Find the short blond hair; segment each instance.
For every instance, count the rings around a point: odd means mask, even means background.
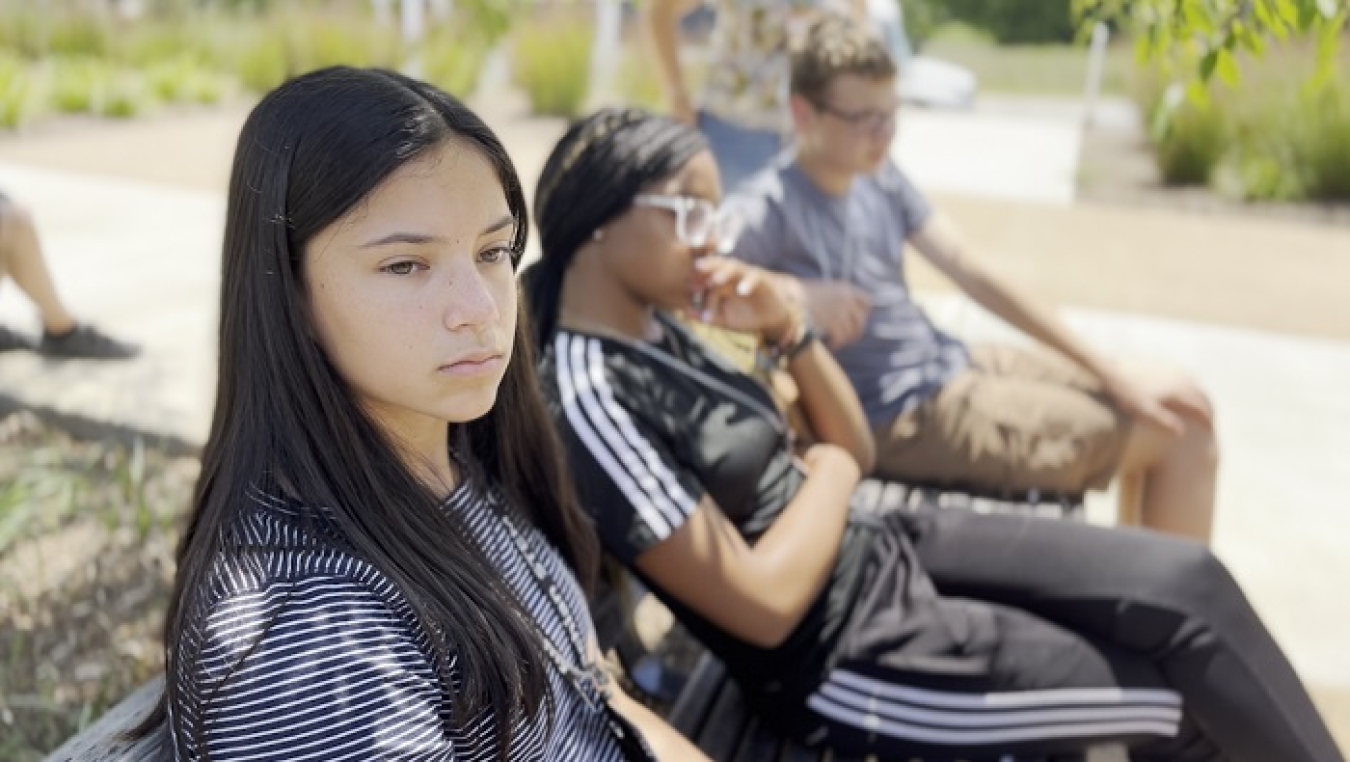
[[[853,74],[872,79],[893,78],[897,73],[897,66],[879,37],[869,28],[845,15],[830,13],[811,23],[804,36],[793,48],[790,55],[790,91],[818,104],[836,77],[847,74]]]

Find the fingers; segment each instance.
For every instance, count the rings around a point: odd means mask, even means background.
[[[1174,413],[1196,421],[1207,427],[1213,427],[1213,409],[1208,397],[1197,389],[1189,388],[1167,396],[1163,400],[1163,404]]]
[[[1180,437],[1184,432],[1184,423],[1179,416],[1161,404],[1155,402],[1145,406],[1139,410],[1139,417],[1160,428],[1173,437]]]

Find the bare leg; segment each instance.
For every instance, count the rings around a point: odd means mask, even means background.
[[[33,302],[37,308],[44,328],[49,334],[63,334],[74,328],[76,322],[59,297],[45,263],[33,220],[29,212],[12,202],[0,202],[0,276],[8,275]]]
[[[1157,428],[1137,422],[1126,448],[1120,471],[1120,518],[1123,523],[1138,523],[1146,527],[1207,543],[1211,540],[1218,464],[1218,446],[1212,426],[1184,416],[1185,431],[1180,437],[1174,437]],[[1173,382],[1194,386],[1188,379]]]

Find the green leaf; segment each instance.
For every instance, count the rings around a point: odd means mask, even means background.
[[[1240,77],[1240,73],[1238,65],[1235,58],[1229,50],[1225,49],[1219,49],[1216,53],[1216,70],[1221,80],[1230,86],[1236,86]]]
[[[1293,0],[1274,0],[1274,9],[1276,17],[1287,27],[1292,28],[1297,26],[1300,10]]]
[[[1266,47],[1264,38],[1249,27],[1242,30],[1238,37],[1240,45],[1249,52],[1258,57],[1264,56]]]
[[[1212,76],[1217,66],[1220,50],[1212,50],[1204,55],[1200,62],[1200,75],[1203,80],[1209,80]]]
[[[1203,81],[1197,79],[1189,82],[1186,89],[1188,98],[1198,107],[1208,107],[1210,100],[1208,89]]]

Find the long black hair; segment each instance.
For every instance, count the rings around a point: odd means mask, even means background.
[[[390,440],[367,414],[314,340],[303,298],[300,270],[305,243],[360,203],[391,173],[451,139],[484,156],[495,169],[502,188],[483,188],[484,193],[503,192],[516,224],[513,263],[518,264],[527,236],[526,206],[518,177],[501,143],[465,104],[429,85],[389,71],[335,67],[297,77],[268,94],[252,111],[240,134],[230,182],[223,255],[217,398],[190,521],[179,549],[177,577],[166,622],[167,693],[148,729],[179,699],[178,674],[194,656],[182,650],[200,621],[213,562],[238,551],[237,518],[250,487],[273,491],[308,506],[322,506],[342,543],[392,581],[408,600],[437,654],[443,690],[453,693],[457,723],[491,711],[503,760],[509,752],[511,717],[540,712],[547,683],[540,645],[521,608],[455,515],[403,464]],[[482,418],[455,428],[456,456],[504,491],[511,504],[540,526],[589,589],[598,559],[597,541],[573,498],[561,447],[539,393],[524,304],[520,305],[513,356],[492,410]],[[174,744],[201,733],[172,711]],[[458,679],[447,672],[453,660]]]
[[[573,124],[552,151],[539,178],[534,207],[541,243],[541,259],[523,273],[523,283],[533,322],[536,347],[542,348],[555,332],[564,276],[576,252],[594,232],[626,209],[644,186],[673,174],[708,146],[706,140],[695,127],[636,108],[605,108]]]

